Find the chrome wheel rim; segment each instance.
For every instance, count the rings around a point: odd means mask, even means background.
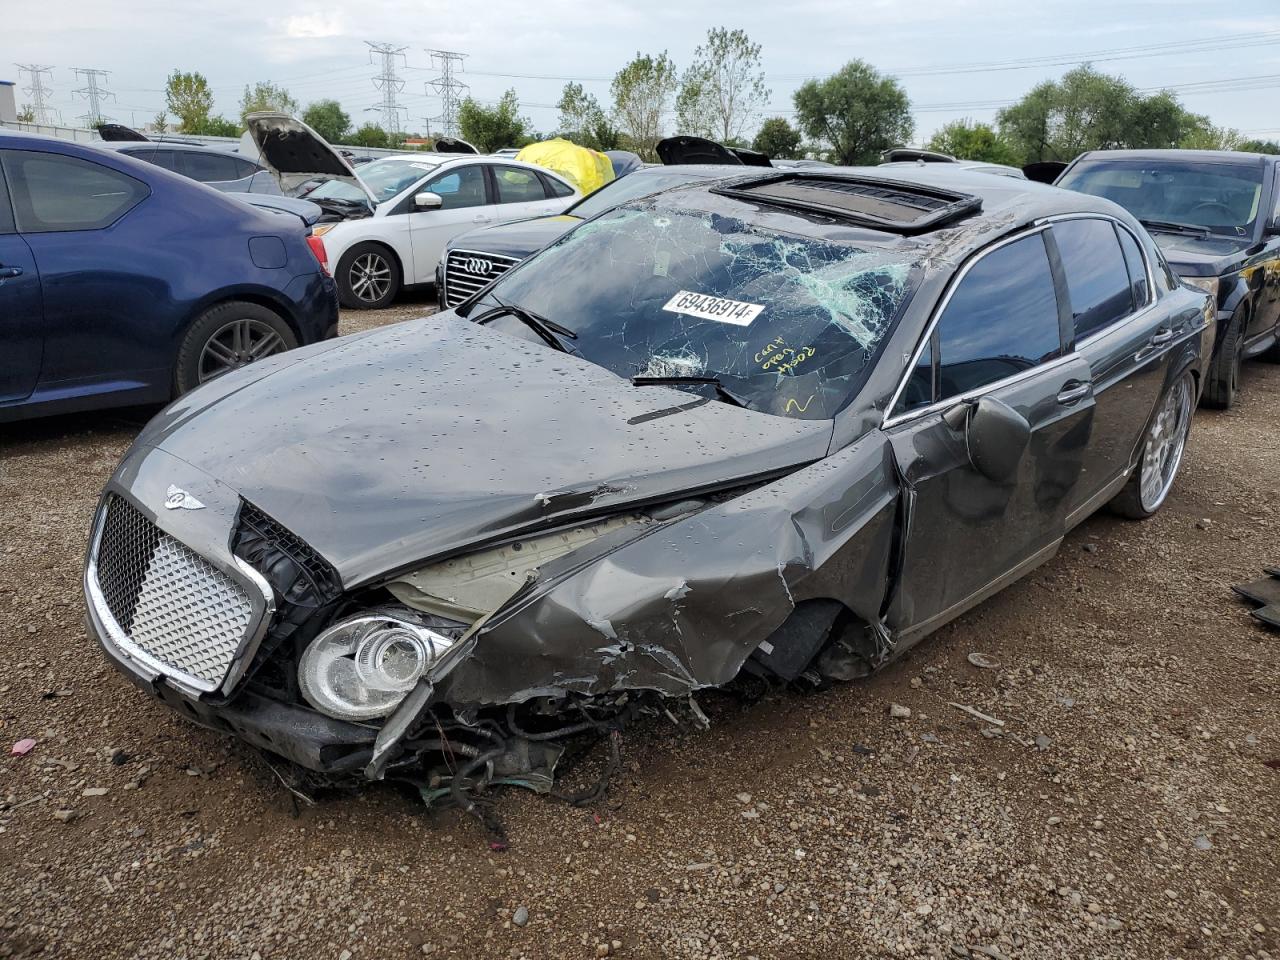
[[[350,267],[348,281],[353,294],[361,301],[367,303],[376,303],[385,297],[391,285],[391,268],[389,262],[381,255],[374,253],[365,253],[355,258]]]
[[[207,340],[200,354],[198,369],[198,382],[203,383],[262,358],[286,350],[286,343],[269,324],[257,319],[241,318],[229,322],[218,328]]]
[[[1141,465],[1140,491],[1143,508],[1148,511],[1156,510],[1168,495],[1182,458],[1190,425],[1191,411],[1191,390],[1189,379],[1184,376],[1169,392],[1158,411],[1146,438]]]

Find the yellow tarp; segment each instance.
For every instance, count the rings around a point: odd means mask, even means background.
[[[577,187],[585,195],[614,179],[613,167],[607,156],[600,152],[576,145],[561,137],[525,146],[515,158],[519,161],[534,164],[559,174]]]

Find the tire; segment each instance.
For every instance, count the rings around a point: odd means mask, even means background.
[[[297,347],[297,338],[286,322],[272,310],[257,304],[241,301],[228,301],[207,309],[189,326],[179,347],[174,370],[174,395],[180,395],[231,370],[240,368],[256,360]]]
[[[1238,391],[1243,359],[1243,350],[1248,318],[1247,308],[1242,304],[1232,315],[1209,368],[1201,402],[1207,406],[1218,409],[1228,409],[1234,402]]]
[[[1195,385],[1191,372],[1186,370],[1162,396],[1144,433],[1137,467],[1123,489],[1110,503],[1113,512],[1130,519],[1146,519],[1158,511],[1165,501],[1176,477],[1189,435],[1194,405]]]
[[[386,246],[372,242],[364,242],[355,245],[343,254],[339,261],[335,277],[342,306],[354,309],[380,309],[389,306],[399,293],[402,282],[401,270],[396,258]]]

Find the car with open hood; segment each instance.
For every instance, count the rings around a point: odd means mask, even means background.
[[[1280,363],[1280,156],[1223,151],[1165,150],[1119,150],[1086,152],[1069,164],[1056,179],[1057,186],[1113,200],[1139,219],[1156,240],[1166,261],[1183,280],[1209,292],[1216,300],[1218,333],[1204,401],[1219,408],[1229,407],[1237,396],[1243,360],[1257,357]]]
[[[457,306],[517,263],[558,238],[578,224],[622,202],[691,182],[720,179],[742,174],[741,165],[683,165],[640,168],[608,183],[568,207],[563,213],[474,229],[450,239],[441,253],[435,276],[437,298],[441,310]]]
[[[84,579],[91,630],[118,669],[191,720],[232,734],[318,780],[406,777],[474,812],[471,793],[494,781],[547,788],[566,738],[605,737],[642,711],[699,716],[698,691],[759,678],[811,684],[860,676],[900,656],[932,631],[1052,557],[1069,530],[1106,503],[1137,519],[1159,510],[1178,472],[1214,326],[1207,295],[1167,276],[1151,239],[1120,206],[1090,196],[966,171],[865,170],[759,171],[634,199],[599,213],[505,274],[461,309],[371,331],[260,363],[182,398],[148,424],[106,486],[94,520]]]
[[[256,113],[247,118],[248,133],[258,149],[260,162],[275,173],[286,195],[291,195],[307,182],[321,177],[325,181],[304,195],[326,212],[312,232],[323,238],[343,306],[372,310],[390,305],[404,286],[434,283],[435,268],[448,239],[482,225],[560,213],[580,195],[573,185],[549,170],[511,160],[468,153],[406,153],[372,161],[355,169],[306,124],[283,113]]]

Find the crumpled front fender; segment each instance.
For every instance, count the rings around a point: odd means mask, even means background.
[[[899,491],[889,444],[878,429],[819,463],[620,544],[597,544],[595,557],[586,563],[580,551],[542,567],[538,581],[490,618],[476,634],[471,652],[444,677],[432,700],[460,707],[484,706],[573,693],[591,695],[643,688],[675,697],[732,680],[748,656],[783,623],[799,601],[819,597],[837,599],[868,623],[877,622],[886,590]]]

